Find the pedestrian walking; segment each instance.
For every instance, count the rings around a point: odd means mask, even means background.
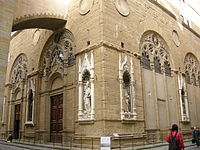
[[[200,140],[199,142],[200,134],[199,128],[193,127],[192,130],[192,143],[196,143],[196,144],[198,148],[200,145]]]
[[[167,141],[169,144],[169,150],[182,150],[186,147],[185,146],[183,142],[183,138],[181,132],[178,131],[178,127],[175,123],[174,125],[173,123],[171,131],[167,136]]]

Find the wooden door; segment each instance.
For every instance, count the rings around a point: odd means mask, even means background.
[[[60,95],[52,96],[51,99],[51,116],[50,129],[51,127],[50,134],[51,142],[57,143],[61,143],[62,141],[62,133],[63,127],[62,127],[63,111],[63,96],[62,94]]]
[[[15,139],[18,139],[19,137],[20,123],[20,104],[16,104],[18,105],[15,105],[15,110],[14,125],[14,135],[13,135]]]

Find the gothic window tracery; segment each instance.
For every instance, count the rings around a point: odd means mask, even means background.
[[[171,70],[169,57],[167,51],[167,45],[166,45],[164,40],[157,34],[153,32],[149,32],[144,35],[141,41],[141,45],[142,57],[141,59],[143,68],[145,69],[149,69],[152,68],[158,73],[162,73],[162,67],[164,67],[165,71],[165,75],[170,76],[171,76]],[[154,67],[150,66],[153,65]],[[152,61],[152,65],[151,63]]]
[[[158,57],[155,57],[154,60],[154,65],[156,74],[157,73],[161,73],[161,66],[160,61]]]
[[[185,58],[184,65],[185,63],[185,69],[186,83],[191,84],[194,86],[198,85],[197,84],[197,82],[195,81],[197,81],[196,77],[198,76],[199,64],[196,58],[193,54],[187,54]]]
[[[186,83],[190,84],[190,77],[188,72],[186,71],[185,75],[185,79]]]
[[[42,59],[43,65],[42,63],[41,72],[43,76],[45,76],[51,73],[59,70],[62,72],[64,69],[65,64],[68,64],[65,66],[70,66],[74,64],[74,50],[75,46],[74,45],[72,36],[69,32],[65,31],[61,31],[52,35],[52,36],[49,40],[46,45],[46,50]]]
[[[151,70],[149,69],[151,69],[150,65],[150,61],[149,56],[146,52],[143,52],[142,55],[142,64],[143,68]]]
[[[171,67],[169,62],[167,61],[164,62],[165,73],[167,76],[171,76]]]

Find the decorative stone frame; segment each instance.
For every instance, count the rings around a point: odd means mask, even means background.
[[[27,106],[26,113],[26,120],[25,124],[29,124],[34,125],[34,115],[35,103],[35,99],[36,95],[35,97],[36,93],[36,79],[34,78],[30,78],[29,80],[28,78],[27,91],[27,103],[26,108]],[[32,90],[32,95],[33,93],[32,98],[32,113],[31,120],[28,120],[29,115],[28,117],[29,109],[29,91]]]
[[[186,83],[188,84],[192,84],[193,86],[197,86],[198,84],[197,80],[198,82],[199,70],[199,64],[196,58],[193,54],[190,53],[186,55],[184,62],[184,73],[182,73],[180,74],[178,79],[179,85],[179,93],[181,109],[181,121],[184,122],[188,122],[190,121],[189,112],[189,108],[187,92],[187,88]]]
[[[120,92],[120,100],[121,120],[136,120],[137,118],[136,108],[135,95],[135,77],[134,72],[133,61],[131,57],[128,61],[128,57],[126,55],[123,59],[121,55],[119,55],[119,74]],[[128,72],[130,76],[129,86],[130,90],[130,102],[131,106],[130,111],[126,111],[124,107],[125,96],[124,91],[125,91],[124,84],[125,84],[123,79],[124,73],[126,73]]]
[[[188,104],[187,93],[186,86],[185,75],[183,74],[179,74],[178,78],[179,94],[180,101],[181,113],[181,121],[184,122],[188,122],[190,121],[189,114],[189,109]]]
[[[78,120],[81,121],[85,121],[94,120],[95,111],[93,110],[95,109],[94,106],[94,61],[93,52],[91,52],[90,57],[90,62],[88,58],[88,54],[86,52],[83,61],[79,57],[79,70],[78,78],[79,94],[78,99],[79,103],[78,110]],[[85,112],[83,107],[84,103],[84,98],[83,100],[84,92],[84,88],[83,77],[86,72],[88,72],[90,74],[89,83],[90,81],[91,97],[91,107],[89,112]]]

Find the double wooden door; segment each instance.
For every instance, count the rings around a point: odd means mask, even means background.
[[[16,104],[18,105],[15,105],[15,110],[14,125],[14,133],[13,138],[15,139],[19,139],[19,137],[20,133],[19,135],[20,129],[20,104]]]
[[[60,95],[52,96],[51,99],[51,113],[50,130],[50,138],[51,142],[57,143],[61,143],[62,142],[62,138],[63,122],[63,96],[62,94]]]

